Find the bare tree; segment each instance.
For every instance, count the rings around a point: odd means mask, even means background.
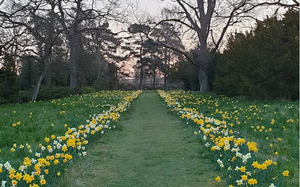
[[[168,70],[170,65],[171,57],[177,57],[176,61],[178,58],[179,53],[168,48],[168,47],[172,47],[177,49],[180,50],[184,50],[184,47],[181,40],[180,35],[181,34],[174,24],[166,22],[159,24],[159,27],[154,28],[151,32],[150,35],[159,45],[163,47],[164,65],[163,69],[162,70],[164,74],[164,89],[167,90],[167,80]]]
[[[126,75],[122,71],[123,67],[125,66],[125,62],[131,57],[123,53],[127,53],[121,48],[122,38],[118,37],[117,34],[112,32],[109,28],[108,22],[101,26],[107,28],[104,30],[93,30],[86,32],[91,37],[85,37],[86,42],[85,43],[85,51],[90,51],[93,55],[94,53],[97,63],[95,67],[97,70],[97,78],[95,82],[100,83],[102,76],[103,78],[108,71],[112,71],[110,75],[104,78],[111,78],[111,83],[113,88],[118,88],[118,79],[120,75]],[[105,59],[105,65],[100,63],[100,58]],[[100,71],[105,67],[106,71]],[[89,23],[93,25],[96,23]],[[91,26],[94,27],[96,26]]]
[[[139,76],[138,85],[138,89],[142,89],[143,88],[144,70],[146,63],[143,58],[144,48],[144,44],[147,38],[147,34],[150,30],[150,28],[148,25],[141,23],[137,23],[139,24],[132,24],[128,29],[129,33],[133,34],[138,36],[135,42],[134,43],[135,46],[137,46],[138,51],[136,52],[134,56],[137,57],[138,57],[138,62],[137,69],[139,69]]]
[[[54,61],[55,59],[52,53],[52,49],[58,36],[59,36],[60,32],[55,23],[56,19],[56,15],[55,10],[57,4],[57,0],[53,0],[41,1],[43,0],[35,1],[30,0],[21,3],[13,2],[8,3],[10,10],[6,11],[0,11],[0,15],[4,20],[5,25],[3,29],[14,29],[18,28],[24,31],[19,34],[13,35],[12,40],[22,40],[24,44],[23,45],[23,50],[20,52],[24,54],[22,55],[32,56],[36,58],[42,65],[42,72],[38,80],[33,92],[32,101],[36,100],[38,95],[41,84],[47,74],[46,84],[50,86],[51,80],[50,66]],[[6,44],[7,46],[12,41],[8,41]],[[21,54],[15,54],[15,56],[20,56]],[[33,41],[30,41],[31,37],[33,37]],[[21,44],[18,42],[19,46]]]
[[[194,2],[186,0],[174,0],[178,7],[172,11],[172,14],[178,16],[160,21],[159,24],[168,21],[174,21],[183,25],[187,28],[195,31],[199,45],[198,44],[197,58],[193,58],[187,53],[173,46],[168,47],[182,53],[194,64],[198,67],[198,73],[200,88],[200,92],[204,93],[209,91],[208,77],[207,75],[208,57],[207,53],[208,49],[208,40],[212,40],[212,51],[217,51],[229,27],[242,22],[246,18],[255,18],[253,11],[260,7],[268,6],[281,7],[299,7],[299,2],[295,0],[290,1],[278,0],[233,0],[229,1],[205,0],[198,0]],[[218,35],[211,29],[215,26],[221,28]],[[222,18],[222,22],[216,22],[217,18]]]
[[[93,0],[89,3],[89,7],[85,4],[83,0],[79,0],[69,1],[58,0],[58,5],[60,13],[59,19],[64,31],[68,41],[70,52],[69,62],[70,64],[70,88],[79,90],[78,80],[77,69],[79,59],[78,55],[81,47],[82,49],[81,35],[88,31],[95,30],[106,30],[105,22],[113,15],[113,11],[116,9],[117,1],[115,0],[110,0],[106,6],[101,9],[95,9],[95,0]],[[83,24],[91,20],[100,20],[103,22],[95,27],[85,27]]]

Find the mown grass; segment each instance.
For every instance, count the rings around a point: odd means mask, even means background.
[[[78,165],[72,166],[69,181],[76,179],[84,178],[86,182],[82,186],[101,183],[105,187],[114,177],[125,176],[117,179],[117,183],[110,186],[140,186],[144,184],[167,186],[171,186],[174,181],[182,186],[188,186],[186,179],[191,179],[199,183],[205,179],[202,186],[218,186],[213,179],[218,174],[213,171],[214,166],[202,160],[211,157],[201,147],[195,140],[192,134],[193,129],[184,128],[184,141],[178,142],[178,133],[183,129],[177,128],[174,135],[175,122],[169,117],[165,118],[166,112],[161,110],[162,105],[151,108],[151,104],[159,104],[152,98],[146,98],[147,102],[142,103],[136,112],[131,111],[130,115],[126,114],[125,123],[117,127],[115,132],[109,132],[109,136],[99,139],[91,149],[91,157],[81,157]],[[270,159],[277,162],[275,178],[283,177],[281,173],[286,169],[290,172],[289,176],[283,178],[284,186],[299,186],[299,103],[287,101],[252,101],[232,99],[213,95],[201,95],[196,92],[179,92],[183,95],[178,97],[185,107],[195,108],[206,116],[226,121],[229,128],[248,140],[257,142],[259,150],[257,155],[261,160]],[[109,109],[112,104],[117,104],[122,97],[122,92],[102,92],[49,101],[24,104],[20,105],[0,105],[0,112],[0,150],[0,164],[10,160],[12,164],[19,165],[29,149],[26,145],[30,145],[31,149],[38,147],[38,143],[44,142],[44,138],[55,134],[56,136],[64,134],[68,127],[76,127],[86,124],[86,120],[90,119],[93,114],[98,114],[105,110]],[[198,153],[192,153],[183,161],[177,151],[166,153],[166,149],[178,150],[182,153],[197,149]],[[26,147],[11,154],[10,150],[14,145],[18,148],[21,144]],[[162,142],[170,142],[167,146],[158,148],[152,145],[158,145]],[[172,176],[178,176],[177,178],[167,177],[161,177],[165,174]],[[60,186],[75,186],[67,182]],[[178,156],[171,161],[167,160],[174,155]],[[76,186],[82,185],[79,180]],[[95,183],[90,182],[97,178]],[[121,155],[117,154],[121,149]],[[203,169],[197,171],[197,167]],[[127,138],[131,138],[127,143]],[[194,168],[189,171],[189,167]],[[89,173],[89,169],[94,169]],[[104,178],[107,182],[103,183]],[[132,177],[135,181],[130,180]],[[184,172],[180,169],[184,168]]]
[[[60,186],[82,186],[87,187],[91,186],[104,187],[110,186],[119,187],[135,186],[152,187],[168,187],[197,186],[210,187],[225,186],[224,182],[218,183],[213,178],[219,174],[214,169],[214,165],[210,161],[210,154],[206,152],[206,147],[200,143],[198,138],[193,133],[195,128],[182,123],[180,119],[170,114],[157,94],[153,92],[144,92],[133,104],[131,109],[122,115],[116,129],[115,129],[99,139],[89,149],[89,155],[71,165],[67,174],[62,180]]]
[[[282,178],[284,186],[299,186],[299,105],[298,101],[260,101],[241,99],[233,99],[223,96],[218,96],[211,94],[200,94],[197,92],[176,92],[178,93],[173,93],[183,105],[183,107],[194,108],[206,117],[211,117],[217,119],[226,121],[229,131],[230,129],[234,132],[238,132],[239,136],[247,139],[247,141],[253,141],[257,143],[259,151],[256,156],[261,160],[270,159],[277,162],[277,167],[273,173],[276,173],[275,179]],[[287,169],[290,172],[288,177],[282,177],[282,172]]]

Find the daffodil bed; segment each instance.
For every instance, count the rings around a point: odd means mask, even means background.
[[[221,171],[219,176],[214,177],[216,181],[226,180],[229,187],[240,186],[274,187],[289,186],[299,186],[299,115],[299,104],[296,102],[275,101],[266,103],[234,100],[223,96],[203,95],[195,92],[175,91],[158,91],[159,95],[164,99],[168,107],[188,124],[192,124],[196,126],[195,134],[199,136],[211,154],[217,169]]]
[[[103,91],[90,94],[73,96],[68,98],[22,105],[11,105],[1,106],[1,115],[0,123],[2,130],[0,134],[1,140],[0,171],[1,183],[1,187],[22,186],[28,186],[32,187],[43,186],[55,186],[58,177],[62,175],[65,170],[76,157],[84,156],[87,154],[86,147],[94,138],[104,133],[106,130],[115,128],[115,124],[118,120],[121,112],[125,111],[130,105],[131,101],[138,97],[141,91],[132,92],[126,91]],[[87,112],[95,113],[85,116]],[[27,112],[27,118],[23,115]],[[79,121],[85,117],[85,121]],[[54,117],[52,121],[49,117]]]

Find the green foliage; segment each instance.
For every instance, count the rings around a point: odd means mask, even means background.
[[[215,77],[215,75],[217,71],[217,64],[220,62],[221,54],[217,52],[213,53],[209,51],[208,54],[208,61],[207,72],[209,84],[210,90],[214,90],[213,84]]]
[[[219,94],[223,94],[231,96],[244,95],[252,98],[275,99],[279,98],[292,99],[298,99],[299,91],[299,44],[299,13],[295,11],[288,11],[282,21],[275,18],[269,18],[263,21],[257,23],[257,27],[253,32],[244,34],[237,33],[229,40],[228,48],[224,53],[221,59],[221,63],[217,64],[218,72],[214,84],[214,91]]]
[[[81,94],[85,94],[95,92],[96,91],[95,88],[87,86],[83,87],[82,87],[80,91]]]
[[[40,71],[41,71],[40,64],[37,62],[36,62],[34,58],[30,57],[26,57],[22,59],[22,64],[20,76],[20,88],[23,90],[35,88],[34,87],[39,77]]]
[[[16,96],[18,92],[18,79],[17,75],[13,72],[8,71],[0,69],[0,104],[12,102],[16,99]]]
[[[170,74],[169,78],[171,82],[182,81],[184,85],[184,89],[189,90],[199,90],[198,70],[198,68],[194,65],[187,61],[178,61],[170,70]]]
[[[4,54],[3,62],[2,67],[3,65],[2,69],[6,71],[12,72],[16,72],[15,62],[13,56],[11,54],[7,53]]]
[[[186,90],[200,90],[199,86],[198,67],[187,61],[179,61],[171,68],[170,73],[170,79],[172,82],[176,82],[180,81],[183,82],[185,91]],[[221,54],[216,52],[214,53],[208,51],[208,60],[207,73],[209,81],[209,86],[212,91],[213,89],[213,83],[217,69],[216,71],[216,68],[217,65],[220,60]],[[197,61],[196,56],[194,54],[196,50],[192,50],[190,53],[195,59],[195,61]]]
[[[93,54],[88,52],[82,52],[81,56],[80,57],[79,76],[79,82],[82,87],[86,86],[95,88],[97,90],[108,90],[113,88],[113,86],[115,79],[115,73],[116,67],[112,64],[111,64],[101,56],[97,56],[97,54]]]
[[[13,71],[15,70],[14,65],[14,59],[9,54],[5,54],[4,59],[3,67],[0,70],[0,104],[8,103],[13,102],[17,99],[17,95],[19,90],[18,83],[18,77],[16,73]]]
[[[74,94],[74,91],[69,88],[70,87],[56,86],[52,86],[48,87],[44,86],[41,86],[39,94],[37,99],[41,101],[49,100],[54,99],[64,98]],[[30,102],[32,97],[33,91],[34,90],[31,89],[27,90],[20,90],[15,98],[17,98],[13,101],[9,103],[26,103]],[[87,92],[85,93],[89,93],[91,92]]]
[[[56,61],[52,64],[51,65],[51,69],[52,73],[51,78],[51,84],[55,85],[56,86],[69,86],[69,82],[68,81],[70,72],[69,71],[69,65],[66,63],[65,63],[67,56],[67,52],[63,49],[59,47],[56,47],[54,48],[56,56]]]
[[[67,97],[73,94],[74,94],[73,90],[68,87],[58,86],[52,86],[48,87],[42,86],[40,89],[39,95],[38,96],[38,100],[46,100],[62,98]]]
[[[119,89],[122,90],[136,90],[136,85],[132,84],[119,84]]]
[[[29,103],[27,102],[31,101],[33,93],[33,91],[31,90],[20,90],[18,94],[18,98],[17,102],[20,103]]]

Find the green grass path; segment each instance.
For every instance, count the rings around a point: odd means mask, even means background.
[[[130,111],[122,114],[118,129],[113,131],[109,131],[102,137],[89,147],[87,156],[82,159],[77,159],[72,165],[66,177],[68,181],[64,186],[92,187],[179,187],[210,187],[225,186],[225,182],[218,183],[214,181],[214,177],[218,175],[218,172],[214,171],[213,166],[208,158],[207,150],[204,147],[193,133],[194,127],[183,125],[181,120],[176,116],[169,113],[167,107],[163,105],[164,103],[155,92],[144,92],[132,105]]]

